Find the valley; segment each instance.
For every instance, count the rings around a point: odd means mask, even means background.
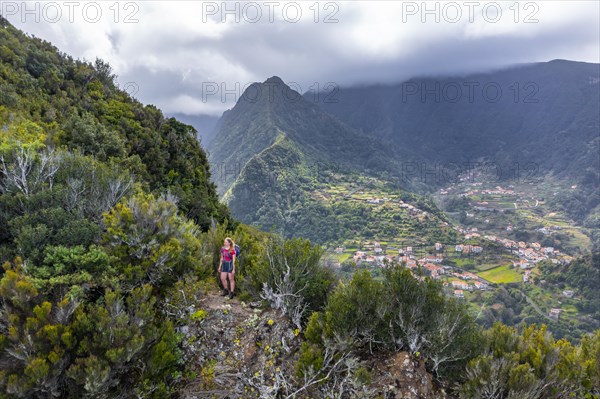
[[[522,320],[542,322],[558,333],[567,325],[587,328],[597,328],[599,320],[586,311],[577,309],[585,299],[583,293],[568,284],[551,282],[545,279],[546,267],[550,265],[568,268],[575,258],[589,252],[592,248],[589,230],[578,225],[560,211],[554,210],[546,199],[564,188],[549,178],[536,181],[507,182],[487,181],[481,172],[474,172],[437,191],[432,197],[436,205],[440,207],[437,213],[430,213],[402,199],[401,191],[378,179],[337,176],[333,183],[326,184],[312,193],[313,197],[331,206],[342,203],[360,204],[366,211],[361,220],[367,234],[355,234],[348,238],[326,243],[330,261],[342,276],[351,276],[357,269],[366,268],[376,276],[382,276],[382,269],[393,263],[402,263],[417,276],[428,276],[441,282],[446,288],[447,294],[467,301],[474,316],[485,324],[497,319],[494,313],[510,312],[498,293],[508,293],[519,316],[512,315],[512,323]],[[384,231],[380,233],[368,229],[370,217],[375,217]],[[576,186],[565,189],[577,190]]]
[[[497,72],[494,78],[504,82],[522,80],[539,73],[544,75],[540,101],[547,105],[515,104],[505,98],[498,104],[480,103],[434,104],[413,100],[400,103],[394,86],[342,90],[340,104],[316,104],[306,95],[293,103],[286,99],[291,89],[278,76],[253,85],[258,91],[268,87],[274,95],[267,101],[248,102],[244,96],[218,122],[213,141],[209,145],[211,167],[218,172],[215,181],[222,198],[241,221],[288,238],[303,237],[323,246],[328,264],[343,278],[349,278],[359,269],[368,269],[375,278],[381,278],[389,264],[403,264],[419,278],[430,277],[444,285],[447,295],[466,301],[476,319],[488,327],[498,320],[510,325],[545,322],[556,335],[574,339],[600,326],[600,315],[594,306],[581,305],[593,299],[576,278],[558,283],[548,278],[551,268],[568,268],[598,246],[598,217],[600,201],[593,152],[598,121],[593,119],[593,89],[584,77],[596,72],[587,64],[552,61]],[[590,102],[573,120],[562,117],[553,98],[568,92]],[[540,122],[515,130],[515,125],[501,114]],[[574,144],[567,156],[555,143],[568,137]],[[581,268],[594,270],[590,257]],[[559,85],[551,76],[563,76]],[[542,121],[553,117],[554,126]],[[592,165],[580,171],[578,164]],[[449,168],[463,163],[467,168]],[[373,103],[365,109],[364,99]],[[544,153],[557,162],[551,163]]]

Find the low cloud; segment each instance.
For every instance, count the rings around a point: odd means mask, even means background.
[[[599,15],[600,3],[587,1],[487,2],[421,2],[356,1],[346,2],[158,2],[79,2],[77,8],[67,9],[67,2],[33,2],[23,11],[23,2],[1,1],[1,10],[14,25],[28,33],[52,42],[63,52],[91,61],[99,57],[109,62],[119,76],[119,84],[136,83],[136,98],[154,104],[170,113],[218,115],[231,106],[239,96],[232,93],[239,87],[277,75],[304,91],[324,86],[330,82],[343,86],[399,82],[414,76],[458,74],[495,69],[519,63],[547,61],[558,58],[600,63]],[[202,93],[208,82],[216,83],[230,93]],[[57,7],[62,11],[61,19],[49,12]],[[100,6],[102,16],[97,21],[94,12]]]

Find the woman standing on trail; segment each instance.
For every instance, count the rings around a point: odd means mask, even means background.
[[[222,296],[229,296],[230,299],[234,297],[235,283],[234,277],[235,273],[235,261],[236,255],[235,244],[231,238],[227,237],[224,242],[224,245],[221,249],[221,256],[218,270],[223,286],[223,291]],[[228,279],[229,281],[229,291],[228,288]]]

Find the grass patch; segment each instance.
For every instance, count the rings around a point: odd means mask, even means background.
[[[498,263],[493,263],[495,264],[484,264],[476,265],[476,267],[477,271],[482,272],[488,271],[490,270],[498,267]]]
[[[339,262],[342,263],[349,259],[352,255],[349,253],[344,253],[337,256]]]
[[[521,275],[516,270],[511,268],[510,265],[505,265],[479,273],[478,274],[485,279],[495,283],[511,283],[523,281]]]

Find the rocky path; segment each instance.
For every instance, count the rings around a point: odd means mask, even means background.
[[[198,302],[196,308],[206,313],[202,319],[190,324],[187,330],[185,346],[189,361],[193,362],[198,372],[196,377],[185,389],[181,396],[190,399],[274,398],[278,387],[274,381],[278,373],[294,373],[294,356],[297,352],[301,342],[300,338],[286,319],[270,309],[264,310],[245,303],[235,297],[231,299],[221,296],[219,292],[213,291],[205,294]]]

